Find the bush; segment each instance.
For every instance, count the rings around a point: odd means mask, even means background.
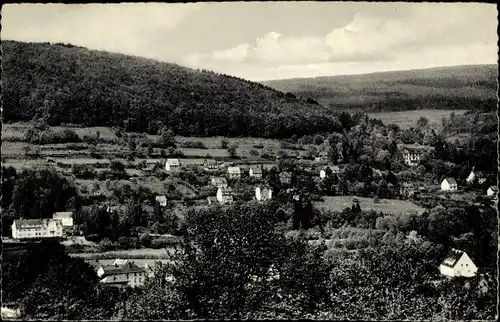
[[[117,172],[125,172],[125,165],[121,162],[116,160],[112,160],[114,161],[111,161],[109,168],[114,171]]]

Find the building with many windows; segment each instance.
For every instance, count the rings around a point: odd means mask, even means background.
[[[63,233],[63,224],[61,219],[19,219],[13,221],[12,228],[12,238],[17,239],[26,239],[49,238],[53,238],[62,237]]]

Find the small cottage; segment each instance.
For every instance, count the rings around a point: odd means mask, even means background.
[[[155,197],[155,201],[162,207],[166,207],[167,205],[167,199],[165,195],[159,195]]]
[[[456,181],[454,178],[448,177],[444,179],[443,180],[441,183],[441,190],[444,191],[456,191],[458,190],[458,186]]]
[[[224,162],[213,159],[205,159],[203,163],[203,169],[208,172],[214,172],[218,171],[222,168],[224,167]]]
[[[165,165],[165,170],[168,172],[175,172],[180,170],[180,164],[179,159],[167,159]]]
[[[260,201],[264,201],[272,199],[272,190],[271,188],[267,186],[262,185],[256,187],[255,192],[256,199]]]
[[[262,168],[259,166],[252,166],[254,167],[250,167],[249,172],[249,176],[252,177],[258,178],[262,178]]]
[[[470,277],[475,276],[477,272],[477,268],[468,255],[464,252],[460,250],[455,249],[451,249],[443,261],[440,265],[439,269],[441,274],[450,277],[459,277],[457,276]]]
[[[227,188],[228,186],[228,182],[226,178],[224,177],[212,177],[210,181],[210,184],[218,188]]]
[[[53,215],[53,219],[60,219],[62,223],[63,229],[65,228],[69,228],[73,227],[73,212],[72,212],[66,211],[68,212],[55,212]]]
[[[489,197],[496,198],[498,193],[498,187],[494,186],[490,186],[487,191],[487,196]]]
[[[220,204],[229,204],[233,203],[234,192],[233,191],[230,187],[225,187],[227,188],[218,188],[217,195],[217,199]]]
[[[239,167],[228,167],[227,170],[228,178],[231,179],[240,179],[241,177],[241,171]]]

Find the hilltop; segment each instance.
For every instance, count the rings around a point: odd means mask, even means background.
[[[426,69],[365,74],[310,78],[302,78],[266,81],[261,82],[278,90],[290,92],[294,94],[315,99],[322,104],[336,110],[359,110],[367,112],[412,110],[419,109],[479,109],[483,111],[492,111],[496,109],[497,96],[497,65],[469,65],[465,66],[443,67]]]
[[[284,93],[261,84],[204,70],[195,70],[173,64],[137,57],[92,50],[67,44],[31,43],[4,41],[2,45],[3,56],[2,95],[5,122],[30,121],[34,118],[44,118],[50,126],[64,123],[91,126],[121,126],[127,131],[156,133],[164,124],[180,135],[191,136],[248,136],[277,138],[339,130],[339,121],[313,99],[305,100],[288,93]]]

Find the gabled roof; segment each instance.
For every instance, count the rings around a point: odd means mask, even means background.
[[[121,265],[118,264],[114,265],[108,265],[102,266],[103,271],[104,271],[103,277],[111,275],[121,274],[145,272],[146,271],[142,268],[131,262],[126,262],[125,264]]]
[[[53,215],[53,219],[69,219],[73,217],[73,212],[67,211],[65,212],[55,212]]]
[[[216,183],[227,183],[227,179],[224,177],[212,177],[211,180],[212,181]]]
[[[491,191],[497,192],[498,191],[498,187],[496,186],[490,186],[489,189],[493,190]]]
[[[240,174],[241,172],[240,168],[238,167],[228,167],[227,169],[228,173],[233,174]]]
[[[157,159],[146,159],[146,164],[157,164],[161,163],[161,160]]]
[[[59,219],[20,219],[18,220],[14,220],[14,224],[17,230],[18,229],[26,229],[39,227],[43,227],[47,226],[49,222],[55,221],[57,225],[62,225],[62,221]]]
[[[250,171],[251,169],[253,173],[257,173],[258,175],[258,173],[262,174],[262,168],[258,166],[252,166],[251,168],[250,166]]]
[[[167,164],[171,166],[179,166],[180,164],[179,159],[167,159],[166,161],[166,165]]]
[[[463,251],[455,249],[452,248],[448,254],[446,256],[441,264],[442,265],[453,268],[458,261],[462,256],[464,253]]]
[[[231,187],[220,187],[219,189],[223,195],[227,195],[231,194],[232,196],[233,192],[233,191]]]
[[[445,180],[451,185],[457,185],[457,183],[455,179],[450,177],[448,177],[443,180],[443,181]]]

